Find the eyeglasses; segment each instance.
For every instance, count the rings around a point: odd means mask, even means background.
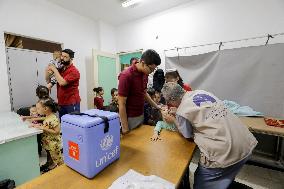
[[[146,64],[146,65],[152,73],[153,72],[158,69],[157,68],[157,67],[154,68],[149,66],[149,65]]]

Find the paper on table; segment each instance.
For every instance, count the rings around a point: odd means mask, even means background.
[[[115,180],[109,188],[110,189],[174,189],[175,187],[175,185],[174,184],[159,177],[154,175],[149,176],[145,176],[131,169],[129,171],[122,176]]]

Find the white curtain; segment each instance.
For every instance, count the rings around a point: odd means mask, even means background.
[[[233,100],[243,106],[246,105],[251,107],[257,111],[263,112],[266,116],[280,117],[284,118],[284,44],[274,44],[272,45],[240,48],[236,49],[230,49],[212,52],[204,54],[189,56],[184,56],[166,57],[166,68],[177,68],[184,81],[190,84],[193,89],[202,89],[211,92],[223,100]]]

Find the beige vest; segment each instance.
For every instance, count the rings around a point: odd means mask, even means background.
[[[225,168],[238,162],[250,155],[257,144],[257,140],[255,138],[245,125],[242,123],[240,119],[224,106],[222,101],[212,94],[202,90],[194,90],[196,91],[186,92],[177,111],[177,114],[187,119],[191,122],[193,128],[194,140],[201,152],[201,156],[200,163],[204,166],[210,168]]]

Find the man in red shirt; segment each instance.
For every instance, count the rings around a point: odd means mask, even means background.
[[[122,72],[119,76],[118,97],[119,109],[119,113],[121,121],[122,127],[122,132],[125,134],[131,130],[142,124],[144,119],[144,103],[146,99],[154,108],[161,109],[157,105],[151,98],[146,91],[147,89],[148,75],[154,71],[159,64],[160,66],[161,60],[159,55],[155,50],[149,49],[143,53],[139,62],[130,66],[130,67]]]
[[[61,58],[61,62],[62,66],[59,70],[53,65],[52,64],[47,67],[45,75],[46,76],[46,80],[49,84],[50,80],[50,72],[54,72],[53,73],[57,81],[57,94],[59,109],[59,115],[60,119],[63,115],[76,111],[80,111],[80,103],[79,88],[78,90],[79,84],[80,74],[77,68],[73,65],[72,61],[74,57],[74,52],[70,49],[66,49],[62,51]]]

